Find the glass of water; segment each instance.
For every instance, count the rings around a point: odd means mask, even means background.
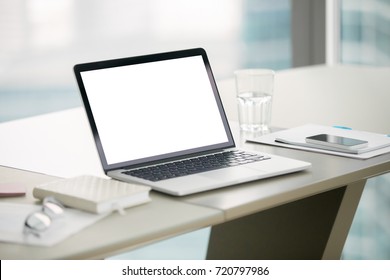
[[[271,121],[272,109],[272,105],[275,71],[268,69],[242,69],[234,72],[235,76],[236,84],[238,111],[239,121],[241,130],[253,132],[265,132],[269,131]]]

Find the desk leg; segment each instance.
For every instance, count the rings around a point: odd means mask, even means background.
[[[213,227],[211,231],[207,255],[207,259],[306,259],[339,258],[361,194],[365,182],[361,183],[339,188],[296,201],[221,224]]]
[[[346,189],[336,218],[325,249],[322,258],[325,259],[340,259],[343,248],[353,221],[353,219],[366,183],[366,180],[362,180],[354,183],[349,184]]]

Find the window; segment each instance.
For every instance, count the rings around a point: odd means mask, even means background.
[[[390,0],[341,0],[341,62],[346,63],[363,64],[381,66],[390,66]]]
[[[195,47],[203,47],[209,52],[216,77],[230,77],[235,69],[242,67],[268,67],[276,69],[289,68],[291,64],[290,45],[290,10],[289,0],[268,1],[264,0],[204,0],[192,1],[170,0],[161,1],[155,0],[85,0],[81,1],[69,0],[59,0],[54,2],[49,0],[5,0],[0,3],[1,13],[0,35],[3,41],[0,47],[0,58],[3,74],[0,80],[0,87],[5,84],[20,85],[20,81],[45,85],[52,84],[56,86],[74,83],[71,71],[73,64],[84,61],[105,59]]]
[[[0,121],[63,109],[80,105],[72,70],[73,65],[77,63],[197,47],[202,47],[207,50],[215,76],[219,79],[233,76],[233,71],[239,68],[254,67],[280,69],[291,67],[290,20],[290,0],[193,0],[189,1],[175,0],[82,0],[2,0],[0,4],[0,94]]]

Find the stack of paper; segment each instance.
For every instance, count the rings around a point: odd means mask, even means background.
[[[247,138],[247,140],[252,142],[285,147],[306,150],[354,158],[365,159],[369,158],[390,152],[390,138],[385,135],[370,132],[342,129],[333,127],[310,124],[299,127],[283,130],[273,133],[257,137]],[[327,134],[369,141],[367,147],[362,149],[347,151],[340,151],[321,148],[317,145],[306,143],[306,137],[318,134]]]
[[[95,223],[108,215],[108,213],[98,215],[84,211],[69,208],[65,209],[64,214],[61,218],[55,219],[47,230],[43,232],[38,236],[24,233],[24,222],[27,216],[32,213],[41,210],[42,205],[30,204],[12,203],[2,202],[0,205],[0,241],[41,246],[52,246],[62,241],[85,228]]]

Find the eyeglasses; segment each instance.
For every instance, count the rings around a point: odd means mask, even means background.
[[[40,238],[40,234],[49,228],[52,222],[52,220],[58,218],[64,214],[64,206],[57,200],[53,197],[46,197],[43,201],[41,210],[32,213],[28,215],[24,223],[24,234],[32,234]]]

